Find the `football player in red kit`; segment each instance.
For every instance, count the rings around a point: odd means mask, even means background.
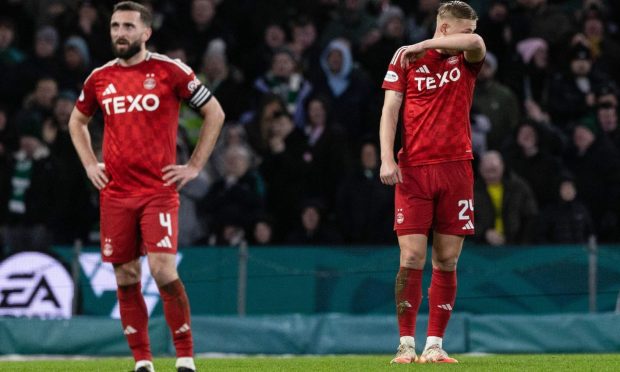
[[[430,362],[439,363],[456,363],[443,349],[442,339],[455,303],[456,291],[456,266],[465,235],[473,235],[473,174],[471,162],[473,158],[469,117],[475,81],[485,57],[486,49],[483,39],[475,33],[477,18],[476,12],[463,1],[446,1],[438,7],[437,24],[433,38],[398,49],[390,62],[383,84],[385,95],[380,125],[381,161],[380,177],[384,184],[395,185],[395,228],[400,246],[400,267],[395,284],[396,306],[400,336],[400,346],[392,363]],[[429,320],[426,345],[419,359],[416,353],[414,339],[416,318],[422,297],[422,274],[426,259],[428,233],[433,231],[432,261],[432,281],[428,292],[429,304]],[[398,154],[398,164],[394,158],[394,142],[398,119],[402,112],[402,147]]]
[[[148,9],[138,3],[126,1],[115,5],[111,19],[110,29],[113,51],[117,58],[94,70],[86,80],[69,122],[71,137],[89,178],[100,191],[101,247],[103,260],[113,264],[117,283],[122,327],[135,360],[135,371],[145,372],[154,371],[148,333],[148,313],[141,291],[140,257],[146,254],[151,272],[159,288],[166,320],[170,328],[177,355],[176,367],[178,371],[195,371],[189,302],[183,285],[176,270],[177,236],[177,220],[179,203],[178,190],[197,176],[206,163],[213,149],[224,120],[224,114],[218,102],[187,65],[159,54],[148,52],[145,44],[151,35],[152,15]],[[199,141],[189,161],[183,165],[176,165],[176,142],[179,108],[183,99],[204,117]],[[104,121],[103,162],[99,164],[93,150],[87,125],[97,108],[102,109]]]

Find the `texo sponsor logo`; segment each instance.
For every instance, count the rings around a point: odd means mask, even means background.
[[[439,88],[451,82],[455,82],[459,80],[461,76],[461,73],[458,67],[454,67],[454,68],[448,71],[444,71],[443,73],[436,73],[435,76],[437,77],[414,77],[417,87],[418,91],[427,90],[431,90]]]
[[[159,97],[151,93],[144,95],[140,94],[134,97],[130,95],[124,96],[117,96],[112,98],[108,98],[101,100],[107,115],[128,113],[135,111],[155,111],[159,107],[160,101]]]

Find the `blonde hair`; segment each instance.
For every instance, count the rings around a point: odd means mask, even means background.
[[[463,1],[454,1],[447,1],[441,4],[438,9],[438,17],[443,19],[449,17],[458,18],[456,19],[479,20],[476,11],[468,4]]]

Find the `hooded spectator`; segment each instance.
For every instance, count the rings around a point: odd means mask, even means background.
[[[345,128],[347,133],[352,139],[356,140],[374,132],[376,122],[371,114],[371,85],[366,75],[354,65],[350,45],[346,40],[337,39],[330,42],[321,55],[321,74],[312,81],[316,81],[315,93],[328,98],[332,106],[339,109],[334,111],[333,122]]]

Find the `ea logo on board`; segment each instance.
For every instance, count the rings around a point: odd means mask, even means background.
[[[21,252],[8,257],[0,263],[0,316],[55,318],[70,318],[72,314],[72,302],[74,294],[74,286],[72,278],[66,268],[55,258],[46,254],[38,252]]]

